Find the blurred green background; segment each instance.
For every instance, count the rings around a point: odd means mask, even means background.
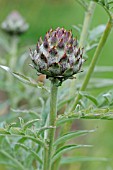
[[[84,15],[84,11],[82,7],[77,4],[76,0],[0,0],[0,24],[12,10],[18,10],[25,18],[28,23],[29,23],[30,27],[27,33],[26,33],[21,37],[21,41],[20,46],[35,44],[41,35],[43,37],[45,33],[50,27],[55,28],[59,26],[61,27],[65,27],[67,29],[72,29],[73,31],[74,36],[78,35],[77,36],[79,40],[79,36],[75,29],[71,26],[81,24],[83,23]],[[84,121],[83,120],[79,122],[87,129],[92,129],[97,128],[97,131],[93,134],[88,135],[86,138],[86,143],[94,145],[94,147],[86,152],[84,150],[84,155],[96,156],[112,158],[110,163],[98,162],[76,163],[69,166],[69,170],[112,170],[113,164],[113,121],[107,121],[97,120],[99,121],[92,120]],[[113,66],[113,31],[110,35],[106,45],[104,49],[98,62],[98,65],[104,65],[108,66],[109,65]],[[108,19],[108,17],[104,10],[101,7],[97,6],[92,21],[91,28],[98,26],[100,24],[106,24]],[[88,58],[87,64],[89,64],[91,59],[94,52],[93,50],[89,55],[89,60]],[[1,170],[5,169],[2,167],[0,167],[0,170]],[[108,76],[113,77],[113,75],[106,75]],[[74,152],[72,152],[72,154],[77,154]]]

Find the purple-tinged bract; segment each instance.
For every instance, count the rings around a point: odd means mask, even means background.
[[[63,28],[59,28],[59,27],[55,30],[50,29],[46,34],[43,41],[42,38],[40,38],[36,46],[36,50],[30,52],[31,57],[33,64],[33,66],[39,73],[44,74],[45,74],[47,78],[56,79],[57,79],[61,82],[69,78],[73,78],[73,75],[78,73],[80,71],[83,61],[84,63],[83,54],[83,49],[78,48],[77,45],[77,40],[75,37],[74,39],[71,31],[67,31]]]

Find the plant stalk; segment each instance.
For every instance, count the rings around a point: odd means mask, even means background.
[[[84,91],[86,88],[88,84],[92,74],[94,70],[94,68],[100,55],[100,53],[101,53],[104,46],[111,31],[113,25],[113,21],[111,20],[109,20],[107,24],[104,32],[99,42],[99,44],[96,50],[92,60],[90,64],[89,68],[84,80],[82,85],[80,89],[80,91]],[[78,102],[81,98],[81,96],[82,95],[78,94],[72,107],[70,111],[73,111],[75,109]]]
[[[83,24],[83,28],[81,34],[79,45],[81,47],[85,47],[87,36],[88,38],[89,27],[90,29],[91,22],[95,8],[96,5],[94,1],[93,3],[92,0],[89,4],[89,6],[85,13],[84,23]],[[72,123],[66,123],[66,125],[64,125],[61,131],[61,135],[65,134],[66,133],[70,130]],[[52,166],[52,170],[57,170],[59,169],[59,165],[61,160],[61,156],[60,158],[56,160]],[[65,144],[63,143],[59,145],[57,149],[63,146]]]
[[[84,20],[82,28],[81,36],[80,37],[79,46],[80,48],[84,48],[85,49],[86,44],[89,31],[89,30],[91,23],[94,12],[96,5],[96,3],[92,1],[89,3],[88,9],[86,9],[85,14]],[[71,88],[72,90],[70,90],[72,94],[73,92],[73,89],[74,89],[76,84],[74,83],[76,82],[72,83],[72,87]],[[69,107],[67,110],[71,111],[70,110],[70,104]]]
[[[51,81],[51,89],[50,104],[50,109],[49,122],[49,126],[51,126],[55,127],[56,123],[57,109],[57,97],[58,87],[54,84],[55,83]],[[45,161],[44,159],[45,163],[44,161],[45,167],[44,165],[44,170],[51,170],[51,160],[53,152],[53,145],[55,134],[55,128],[51,128],[48,132],[48,141],[49,139],[48,144],[48,154],[47,151],[45,152],[46,156]]]
[[[9,37],[11,38],[10,47],[11,49],[9,55],[10,53],[10,55],[9,59],[8,64],[12,71],[13,69],[13,72],[16,68],[17,62],[17,56],[18,44],[19,40],[17,36],[15,35],[11,36],[13,37]],[[9,77],[8,75],[8,79],[10,87],[13,87],[14,83],[14,81],[15,81],[13,76],[11,76]],[[15,107],[15,102],[13,100],[13,96],[12,95],[14,94],[10,93],[10,98],[12,106],[13,107]]]
[[[79,47],[85,47],[88,34],[90,26],[92,19],[96,4],[95,2],[91,1],[87,10],[85,13],[85,19],[84,17],[83,27],[80,38]]]
[[[19,41],[17,36],[15,35],[14,34],[11,38],[11,49],[10,54],[11,56],[9,65],[11,69],[14,69],[16,67],[17,57],[17,53],[18,43]]]
[[[95,8],[96,7],[96,3],[92,1],[89,3],[89,6],[85,13],[85,19],[84,17],[83,27],[80,38],[79,45],[80,48],[84,48],[85,49],[86,44],[89,31],[89,30],[91,23]],[[73,93],[73,88],[75,91],[76,79],[75,81],[73,80],[71,84],[70,91],[72,95]]]

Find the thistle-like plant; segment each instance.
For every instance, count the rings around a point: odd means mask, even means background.
[[[86,40],[88,37],[90,21],[95,7],[95,2],[87,3],[86,14],[84,25],[79,43],[79,47],[76,38],[73,38],[71,31],[67,31],[63,28],[58,28],[55,30],[50,29],[46,34],[43,40],[40,38],[36,46],[36,49],[30,51],[30,54],[32,62],[32,67],[40,74],[45,74],[47,79],[51,80],[51,88],[50,92],[48,91],[49,100],[44,100],[38,96],[41,102],[42,108],[38,107],[38,111],[36,112],[33,110],[16,110],[12,109],[13,112],[25,114],[32,115],[32,120],[28,120],[30,119],[29,115],[25,120],[19,117],[19,122],[15,123],[12,123],[8,125],[3,123],[2,128],[0,128],[0,138],[1,136],[0,145],[0,157],[2,154],[1,164],[6,164],[6,163],[12,167],[12,170],[18,167],[19,170],[31,169],[32,170],[36,169],[41,170],[58,170],[60,165],[74,162],[78,160],[82,161],[93,160],[108,161],[108,159],[102,158],[90,158],[66,157],[63,155],[64,153],[78,148],[91,147],[90,145],[76,144],[67,144],[69,140],[79,136],[87,134],[95,130],[85,130],[73,131],[69,132],[70,125],[72,125],[72,120],[79,119],[108,119],[113,120],[113,116],[112,115],[113,111],[111,107],[113,103],[112,91],[101,95],[99,97],[95,97],[91,95],[86,92],[83,92],[86,88],[96,63],[98,57],[104,45],[112,27],[112,21],[111,17],[106,27],[98,45],[93,59],[87,73],[83,73],[82,78],[85,77],[85,81],[79,83],[80,91],[76,97],[74,93],[70,98],[68,91],[70,83],[67,79],[74,78],[76,74],[80,72],[82,65],[84,61],[83,56],[83,49],[80,48],[87,45]],[[0,67],[10,73],[22,82],[36,88],[38,87],[47,90],[43,85],[38,83],[33,79],[21,74],[13,72],[7,66],[0,65]],[[62,133],[57,136],[55,130],[61,129]],[[59,85],[61,91],[57,101],[57,96]],[[92,83],[96,87],[98,87],[98,83],[102,83],[97,81]],[[63,84],[61,83],[66,80],[68,81]],[[12,138],[10,141],[10,137],[14,137],[12,143]],[[5,156],[6,161],[2,161]],[[58,111],[62,112],[58,115]],[[65,84],[66,88],[63,88]],[[65,109],[67,104],[67,110]],[[63,111],[59,110],[63,108]],[[100,85],[101,88],[103,83]],[[8,146],[5,148],[6,144]],[[85,48],[85,52],[87,51]],[[40,114],[36,113],[39,112]],[[37,92],[36,95],[37,98]]]
[[[74,75],[81,71],[80,70],[83,62],[84,62],[83,56],[83,50],[77,47],[78,44],[77,41],[73,36],[71,31],[67,31],[63,28],[58,28],[55,30],[50,29],[46,34],[43,41],[41,38],[40,38],[37,44],[36,49],[35,51],[31,51],[31,57],[33,64],[34,65],[30,65],[35,68],[38,72],[39,73],[45,74],[47,79],[48,78],[50,79],[54,82],[58,81],[58,83],[62,83],[65,80],[71,78],[72,80],[73,76]]]
[[[27,31],[29,27],[29,26],[25,21],[23,17],[18,13],[20,12],[14,11],[10,13],[7,17],[2,23],[1,26],[2,30],[6,32],[7,34],[12,35],[20,35]]]
[[[18,69],[19,69],[20,65],[21,65],[21,71],[23,68],[24,63],[23,59],[23,56],[27,58],[26,56],[28,55],[25,51],[26,46],[22,47],[22,48],[19,46],[22,35],[26,32],[27,32],[28,28],[29,28],[29,24],[26,22],[24,18],[18,11],[14,10],[6,17],[0,25],[1,29],[0,44],[1,53],[2,57],[1,58],[0,63],[8,66],[14,70],[15,68]],[[12,94],[10,93],[10,89],[12,88],[15,81],[13,78],[13,76],[9,81],[9,78],[5,75],[1,74],[0,76],[1,84],[1,89],[3,85],[4,86],[4,93],[8,94],[10,101],[12,101]],[[21,100],[22,101],[21,91],[21,87],[19,87],[18,90],[20,90],[20,99],[18,97],[18,101],[12,102],[11,102],[11,106],[13,103],[13,106],[18,104],[20,101]],[[4,80],[6,81],[5,86],[4,85],[5,84],[1,82]],[[9,104],[6,104],[6,107],[10,107]],[[19,62],[23,61],[23,64],[19,64],[21,63]],[[23,53],[24,50],[24,55]],[[15,89],[17,92],[16,88]],[[7,108],[6,111],[7,113]],[[23,50],[21,49],[23,48]],[[3,55],[2,53],[3,51]],[[17,87],[16,85],[15,87]]]
[[[28,30],[29,26],[29,25],[21,15],[18,11],[12,11],[1,24],[1,27],[2,31],[6,33],[6,34],[9,39],[8,41],[2,41],[2,46],[6,52],[6,54],[10,55],[10,60],[7,59],[8,62],[7,65],[14,69],[14,67],[15,67],[17,63],[17,59],[18,47],[20,39],[20,36],[26,32]],[[5,40],[5,37],[4,38]]]
[[[51,90],[50,107],[49,122],[49,126],[56,127],[57,109],[57,96],[58,86],[65,80],[69,78],[72,78],[73,75],[78,73],[80,71],[82,64],[84,60],[82,58],[82,50],[79,48],[77,48],[77,42],[75,38],[74,40],[72,33],[69,31],[67,31],[63,28],[58,28],[55,30],[49,30],[46,34],[43,41],[40,39],[34,52],[31,52],[31,58],[34,65],[32,66],[40,73],[45,74],[47,78],[51,79]],[[46,169],[51,170],[52,166],[52,161],[51,163],[52,156],[54,153],[53,145],[55,133],[55,128],[51,128],[53,129],[50,129],[48,135],[47,134],[47,139],[49,147],[47,152],[45,155],[45,160],[44,169]]]

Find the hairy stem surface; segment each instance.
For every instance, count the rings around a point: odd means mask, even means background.
[[[57,97],[58,87],[53,83],[55,82],[51,82],[51,89],[50,104],[50,109],[49,122],[49,126],[51,126],[55,127],[57,112]],[[46,156],[44,164],[47,166],[45,167],[44,165],[44,170],[51,170],[51,160],[53,152],[53,145],[55,134],[55,128],[51,128],[48,133],[48,141],[49,139],[48,144],[48,154],[46,150]]]

